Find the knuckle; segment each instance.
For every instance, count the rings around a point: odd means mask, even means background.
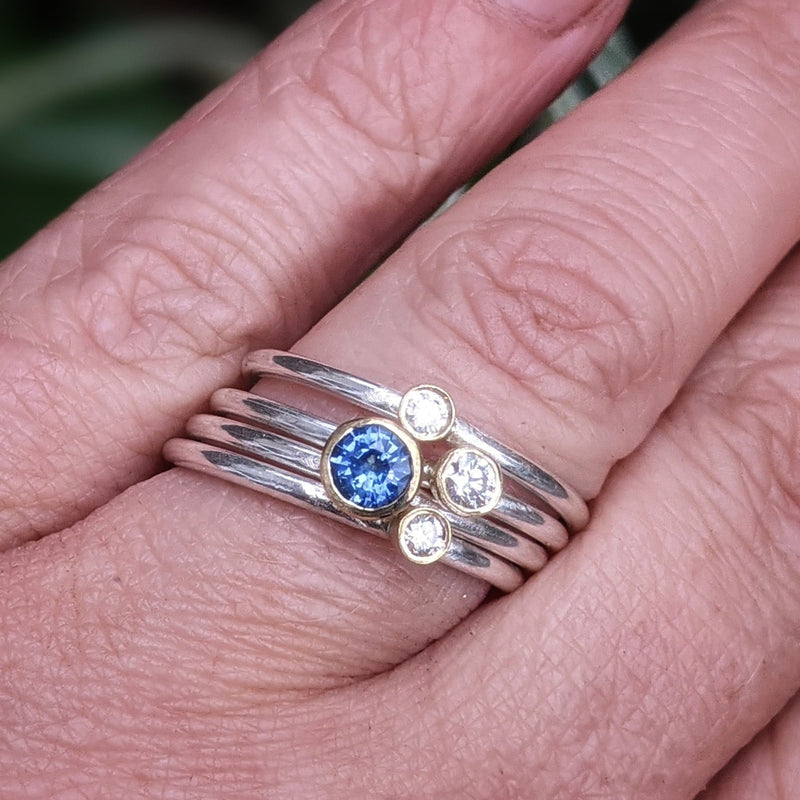
[[[629,259],[618,256],[627,250],[640,260],[643,248],[620,225],[609,240],[607,219],[603,223],[605,242],[591,232],[597,213],[594,204],[550,198],[546,205],[537,197],[531,206],[549,210],[515,215],[507,213],[449,237],[419,268],[419,286],[428,301],[409,304],[426,310],[425,326],[433,326],[438,337],[463,342],[480,365],[501,374],[514,404],[528,409],[534,396],[537,403],[548,402],[574,417],[619,427],[619,397],[646,384],[655,370],[667,368],[675,353],[670,331],[674,323],[664,299],[665,287],[638,275],[636,285],[625,277]]]
[[[115,363],[152,367],[186,355],[223,356],[243,346],[246,333],[244,321],[261,311],[270,322],[280,320],[280,309],[272,286],[271,269],[259,267],[259,257],[271,248],[268,242],[256,240],[241,220],[247,218],[241,209],[248,200],[233,196],[236,189],[214,185],[214,200],[173,196],[167,192],[129,204],[126,215],[110,224],[103,236],[96,237],[95,225],[84,227],[84,262],[73,293],[65,300],[63,294],[50,296],[47,317],[57,327],[68,329],[69,342],[83,342]],[[241,210],[235,217],[229,209],[238,206]]]
[[[509,37],[490,28],[501,24],[490,19],[482,8],[449,2],[417,8],[412,15],[404,4],[340,4],[325,21],[325,35],[309,43],[291,42],[263,54],[255,74],[260,102],[281,103],[292,110],[285,118],[300,120],[298,127],[310,131],[324,131],[329,140],[338,138],[367,147],[370,161],[396,180],[403,180],[414,165],[438,158],[453,146],[453,135],[442,135],[457,128],[452,121],[474,117],[474,107],[492,103],[496,94],[485,81],[471,80],[471,73],[458,68],[480,59],[486,69],[505,74],[512,68],[506,51],[496,45]],[[457,79],[461,90],[452,91]]]

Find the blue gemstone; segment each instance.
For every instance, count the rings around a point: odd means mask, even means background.
[[[392,505],[407,491],[412,478],[412,458],[408,448],[398,435],[382,424],[366,423],[354,427],[337,442],[332,449],[329,461],[332,481],[341,496],[354,505],[365,510],[374,511]]]

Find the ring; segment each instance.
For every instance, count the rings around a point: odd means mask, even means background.
[[[339,424],[264,397],[235,389],[219,389],[210,400],[211,414],[196,414],[187,424],[187,438],[171,439],[163,448],[166,459],[177,465],[210,474],[344,521],[351,526],[393,540],[403,555],[414,564],[428,564],[440,561],[510,592],[521,583],[525,573],[535,572],[568,541],[568,532],[584,526],[588,518],[586,504],[572,488],[538,465],[457,417],[450,394],[436,385],[419,385],[402,394],[313,360],[281,351],[263,350],[248,354],[242,369],[248,376],[288,379],[331,394],[371,413]]]
[[[243,372],[254,377],[281,377],[329,392],[366,410],[394,418],[399,414],[403,395],[386,387],[365,380],[308,358],[276,350],[258,350],[245,357]],[[465,421],[457,419],[452,411],[452,422],[444,437],[450,444],[475,447],[493,459],[505,473],[544,502],[563,518],[568,528],[573,531],[581,530],[588,523],[588,510],[585,502],[572,488],[539,465],[490,437]],[[443,407],[425,395],[424,386],[412,389],[405,394],[420,397],[421,417],[433,412],[438,420],[445,416],[431,411],[434,406],[439,410]],[[444,398],[446,393],[438,389]]]

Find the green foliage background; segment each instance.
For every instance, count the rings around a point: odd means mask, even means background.
[[[123,164],[197,100],[232,73],[312,4],[306,0],[207,0],[201,3],[172,0],[121,0],[111,3],[98,0],[66,0],[58,5],[40,0],[0,0],[0,257],[5,256],[80,195]],[[531,130],[526,138],[554,120],[626,66],[634,55],[690,5],[690,0],[655,3],[635,1],[626,19],[624,32],[613,40],[585,76],[574,85]]]

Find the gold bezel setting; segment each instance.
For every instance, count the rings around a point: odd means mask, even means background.
[[[355,518],[372,519],[387,517],[410,502],[419,490],[422,476],[422,459],[417,443],[411,435],[398,425],[391,421],[381,417],[368,417],[351,420],[340,425],[329,437],[322,451],[320,467],[320,474],[323,485],[332,502],[341,510]],[[332,469],[331,458],[337,445],[346,437],[360,428],[374,427],[383,428],[399,440],[407,451],[410,462],[410,475],[409,482],[404,491],[395,499],[383,506],[369,508],[351,501],[340,490],[335,481]]]
[[[414,564],[427,565],[436,562],[446,554],[452,539],[452,530],[449,522],[443,514],[435,509],[426,506],[422,506],[411,510],[402,515],[395,526],[395,541],[403,556]],[[422,537],[431,538],[431,527],[434,528],[438,539],[435,548],[429,545],[427,554],[422,555],[414,545],[415,533],[415,526],[427,526],[428,530],[422,530]]]
[[[419,441],[437,441],[445,438],[450,432],[455,421],[455,408],[453,400],[446,391],[437,386],[429,384],[423,384],[411,388],[402,396],[398,410],[398,417],[402,426]],[[422,414],[422,420],[429,419],[428,425],[414,419],[416,405],[416,413]],[[433,430],[427,430],[434,424]],[[436,419],[437,412],[440,419]]]
[[[470,447],[457,447],[445,454],[436,467],[432,487],[435,497],[449,509],[463,516],[480,516],[490,513],[497,505],[502,495],[503,487],[502,474],[496,462],[480,450]]]

